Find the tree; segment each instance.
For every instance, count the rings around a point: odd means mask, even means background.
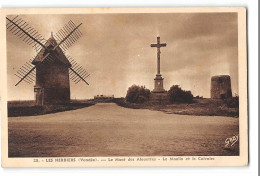
[[[171,103],[192,103],[193,101],[193,96],[191,92],[192,91],[187,91],[183,90],[178,86],[180,85],[173,85],[168,92],[168,95]]]
[[[151,93],[149,89],[145,88],[145,86],[141,86],[133,85],[132,86],[128,88],[128,89],[126,97],[126,101],[132,103],[145,103],[143,102],[148,101]]]

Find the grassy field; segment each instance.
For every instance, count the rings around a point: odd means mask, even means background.
[[[239,107],[228,107],[225,101],[221,100],[200,98],[194,100],[194,102],[189,104],[163,104],[165,105],[146,103],[138,104],[126,102],[124,98],[116,98],[113,100],[107,102],[113,102],[120,106],[127,108],[138,109],[147,109],[161,111],[170,114],[193,115],[200,116],[218,116],[239,117]],[[97,103],[93,100],[71,100],[70,104],[53,105],[43,106],[36,106],[34,101],[28,100],[30,101],[8,101],[8,117],[27,116],[41,115],[46,114],[59,112],[73,110],[86,107],[91,106]]]
[[[228,105],[223,100],[219,99],[210,99],[202,98],[194,99],[194,103],[187,104],[174,104],[158,105],[149,103],[138,104],[130,103],[126,102],[124,98],[119,98],[121,99],[115,99],[115,103],[123,107],[137,109],[146,109],[162,111],[168,114],[179,114],[186,115],[207,116],[221,116],[238,117],[239,115],[239,108],[237,107],[228,107]]]
[[[54,113],[59,112],[73,110],[86,107],[91,106],[95,104],[93,101],[94,100],[70,100],[72,101],[68,104],[48,105],[43,106],[39,106],[35,105],[35,101],[31,100],[27,100],[29,101],[9,101],[8,104],[8,117],[28,116],[32,116],[39,115]]]

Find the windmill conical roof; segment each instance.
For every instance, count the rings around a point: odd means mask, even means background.
[[[53,51],[51,55],[53,56],[60,61],[70,67],[71,65],[69,61],[65,55],[60,47],[58,47],[60,46],[56,47],[55,51]],[[32,62],[32,64],[36,65],[41,62],[42,62],[44,57],[47,53],[46,49],[44,48],[42,48],[38,54],[36,56]],[[45,47],[50,49],[57,45],[57,43],[53,36],[51,36],[44,45]]]

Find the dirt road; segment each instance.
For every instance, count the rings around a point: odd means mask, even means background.
[[[117,106],[116,104],[110,103],[103,104],[102,103],[89,107],[76,110],[46,115],[25,117],[17,117],[9,118],[9,157],[62,157],[60,156],[74,157],[79,156],[83,157],[94,156],[157,156],[162,155],[166,156],[189,155],[239,155],[238,142],[233,146],[233,150],[224,150],[225,144],[225,139],[238,134],[238,118],[216,116],[195,116],[168,114],[159,111],[155,111],[140,109],[129,109]]]

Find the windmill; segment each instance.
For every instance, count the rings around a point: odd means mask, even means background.
[[[51,32],[51,37],[47,40],[44,39],[41,34],[40,34],[26,22],[21,18],[16,16],[12,19],[6,17],[7,21],[7,29],[26,43],[34,48],[37,53],[37,55],[26,62],[20,67],[15,75],[18,77],[19,81],[14,85],[17,86],[22,82],[30,84],[35,82],[34,89],[37,105],[49,104],[70,103],[70,78],[76,85],[81,81],[88,85],[89,85],[86,79],[90,74],[72,58],[64,53],[65,51],[73,45],[82,35],[79,29],[82,23],[76,25],[71,20],[61,29],[54,35]]]

